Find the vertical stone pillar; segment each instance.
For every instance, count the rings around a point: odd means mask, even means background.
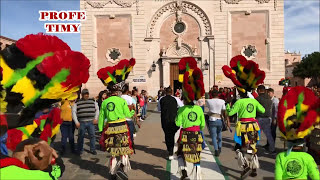
[[[170,63],[165,60],[162,61],[163,71],[163,83],[164,87],[168,87],[170,84]]]
[[[147,50],[146,60],[147,58],[146,64],[146,68],[145,66],[146,72],[147,83],[149,94],[155,95],[159,89],[160,87],[160,71],[158,63],[157,63],[160,57],[159,53],[160,49],[160,39],[158,38],[145,38],[145,40],[147,43],[147,47],[146,52]],[[156,66],[156,71],[152,72],[151,69],[153,62],[155,62]]]
[[[205,41],[205,36],[201,36],[198,38],[200,42],[200,53],[202,64],[203,68],[204,67],[205,59],[211,65],[209,54],[208,42]],[[211,68],[210,65],[208,70],[203,70],[203,74],[204,82],[205,87],[204,87],[206,92],[208,92],[210,89],[210,80],[212,77],[210,76],[210,72]],[[201,68],[200,66],[199,68]]]
[[[208,61],[209,65],[209,73],[210,77],[209,81],[209,86],[211,87],[216,84],[215,79],[215,60],[214,51],[215,47],[214,42],[215,44],[214,40],[214,36],[213,35],[211,36],[207,36],[208,41],[209,59]]]

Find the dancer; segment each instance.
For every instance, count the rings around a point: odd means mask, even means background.
[[[236,125],[236,131],[234,137],[235,143],[236,141],[235,149],[238,159],[238,164],[242,170],[241,178],[246,178],[249,174],[253,177],[257,176],[257,172],[256,169],[259,168],[256,145],[260,139],[260,128],[255,118],[256,116],[256,112],[264,113],[265,111],[264,107],[256,100],[248,97],[247,93],[257,87],[261,83],[263,83],[265,77],[265,73],[259,70],[259,66],[255,62],[251,61],[247,61],[245,57],[239,55],[231,59],[230,64],[231,67],[225,66],[222,68],[225,75],[232,80],[235,85],[236,85],[240,95],[241,99],[237,100],[235,104],[230,109],[229,103],[226,108],[229,117],[237,113],[240,120]],[[249,162],[244,156],[242,151],[242,147],[247,147],[247,153],[252,154]]]
[[[287,140],[288,150],[284,152],[279,153],[276,158],[275,171],[275,179],[308,179],[308,177],[314,180],[319,180],[319,170],[315,161],[311,155],[303,151],[303,148],[305,140],[304,137],[310,134],[316,124],[320,122],[320,115],[319,110],[320,106],[320,101],[309,88],[298,86],[292,88],[281,100],[279,104],[278,113],[278,125],[282,136]]]
[[[101,147],[108,151],[111,155],[109,166],[111,177],[112,179],[116,179],[121,174],[126,176],[124,172],[126,172],[131,169],[129,158],[129,155],[133,154],[132,140],[130,136],[130,130],[126,118],[130,118],[135,114],[135,110],[130,111],[127,102],[122,98],[117,96],[120,90],[121,92],[126,80],[129,74],[135,64],[135,59],[130,59],[130,61],[126,60],[122,60],[116,65],[112,67],[108,67],[100,69],[97,74],[101,80],[107,87],[111,93],[111,97],[103,101],[101,107],[98,126],[100,133],[103,129],[102,136],[103,136],[100,140]],[[117,173],[118,168],[121,172]]]
[[[178,127],[182,126],[182,129],[180,131],[180,136],[178,142],[178,152],[177,150],[178,159],[179,171],[182,176],[181,179],[184,179],[188,177],[186,166],[186,161],[194,164],[193,170],[190,175],[193,179],[201,179],[200,154],[202,150],[203,138],[201,131],[205,128],[205,121],[204,114],[202,108],[194,103],[204,95],[204,91],[203,76],[202,71],[197,67],[197,63],[195,59],[191,57],[186,58],[182,58],[179,63],[179,79],[183,86],[183,97],[185,105],[178,110],[176,120],[176,124]]]
[[[23,139],[27,139],[18,145],[14,152],[14,158],[6,157],[1,156],[0,179],[10,179],[14,178],[21,179],[56,179],[62,176],[64,169],[63,164],[49,146],[47,142],[36,140],[30,137],[31,133],[25,127],[37,126],[41,127],[37,135],[50,142],[52,135],[59,131],[59,127],[61,123],[60,114],[60,110],[53,110],[43,122],[40,118],[40,126],[34,119],[36,112],[51,107],[51,105],[64,99],[72,98],[74,92],[78,91],[80,84],[88,82],[90,62],[82,53],[72,51],[68,45],[55,36],[45,35],[40,33],[35,35],[32,34],[20,39],[0,52],[0,78],[1,82],[0,87],[0,111],[0,136],[8,130],[6,129],[20,128],[21,131],[14,134],[23,138],[12,138],[17,144]],[[55,164],[55,167],[49,167],[49,164]],[[15,116],[10,116],[16,112]],[[25,147],[29,144],[32,146]],[[50,120],[51,123],[46,123]],[[55,160],[51,157],[55,157]]]

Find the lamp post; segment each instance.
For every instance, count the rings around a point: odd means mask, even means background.
[[[207,61],[207,59],[206,59],[203,65],[203,69],[206,70],[210,69],[209,68],[209,63]]]
[[[153,72],[156,71],[156,65],[154,61],[153,62],[153,63],[151,67],[151,69]]]

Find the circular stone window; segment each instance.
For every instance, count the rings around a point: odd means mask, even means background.
[[[186,27],[185,23],[181,22],[178,22],[174,25],[174,29],[175,33],[179,34],[183,33],[186,29]]]

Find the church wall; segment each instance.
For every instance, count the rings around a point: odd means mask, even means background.
[[[258,13],[263,12],[266,17],[266,32],[251,27],[245,30],[251,30],[253,34],[260,34],[261,37],[267,33],[267,37],[264,41],[255,38],[261,42],[258,46],[263,46],[263,42],[267,41],[265,52],[257,47],[259,60],[266,69],[266,77],[265,84],[270,85],[279,93],[282,87],[277,86],[278,82],[284,75],[284,24],[283,1],[275,0],[232,0],[234,2],[239,1],[238,4],[230,4],[231,0],[211,1],[207,0],[203,1],[186,1],[192,3],[204,12],[210,22],[212,34],[206,35],[203,23],[200,27],[199,37],[197,41],[199,44],[198,53],[203,59],[207,59],[211,69],[204,71],[204,78],[207,91],[214,84],[226,86],[232,86],[232,81],[224,77],[221,68],[224,65],[228,65],[231,58],[239,49],[234,45],[240,42],[233,41],[232,31],[238,29],[233,29],[232,24],[233,14],[239,14],[243,18],[248,17],[255,19]],[[163,40],[160,34],[162,26],[169,26],[161,23],[166,22],[159,17],[158,27],[156,24],[154,31],[160,35],[150,38],[147,36],[152,19],[155,13],[163,6],[174,1],[159,1],[145,0],[133,1],[127,0],[125,5],[118,0],[100,1],[96,0],[80,0],[80,9],[87,11],[87,20],[82,23],[81,30],[81,42],[82,52],[91,60],[90,74],[90,78],[86,85],[93,92],[97,92],[104,88],[100,80],[95,76],[99,68],[104,62],[99,65],[98,60],[98,42],[96,37],[97,31],[97,16],[105,16],[114,15],[115,19],[126,16],[131,16],[130,32],[131,30],[130,50],[137,63],[127,81],[130,82],[131,89],[134,85],[140,89],[147,89],[151,95],[156,95],[162,80],[165,86],[170,82],[167,82],[169,75],[169,64],[164,64],[163,73],[160,72],[158,59],[161,48],[160,44]],[[197,22],[201,21],[202,12],[187,10],[197,16]],[[131,81],[137,78],[147,79],[145,83],[136,83]],[[154,61],[157,67],[155,72],[151,72],[150,67]],[[193,47],[196,41],[193,41],[189,43]],[[259,26],[261,27],[265,26],[263,22]],[[172,28],[166,30],[168,34]],[[245,17],[246,12],[251,14]],[[191,37],[198,36],[194,33]],[[191,16],[184,14],[183,12],[182,16]],[[265,53],[265,57],[259,56]]]

